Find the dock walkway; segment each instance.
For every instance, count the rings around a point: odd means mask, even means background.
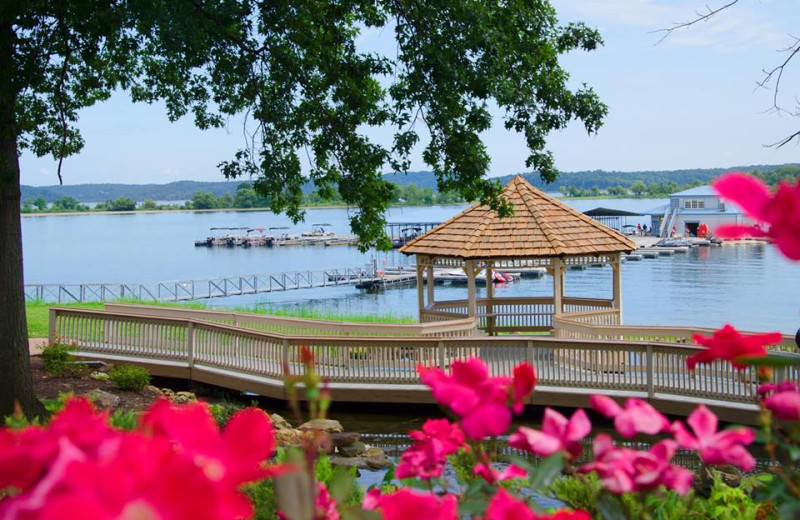
[[[169,309],[172,318],[142,314],[120,308],[108,311],[55,308],[51,310],[50,334],[76,345],[79,357],[137,364],[147,367],[155,375],[182,378],[285,400],[284,367],[296,374],[300,369],[301,349],[310,349],[314,354],[318,373],[329,381],[334,400],[342,401],[400,403],[432,403],[430,391],[418,381],[417,365],[448,367],[455,361],[478,355],[488,363],[492,375],[510,376],[515,365],[526,360],[536,367],[539,383],[528,404],[559,406],[586,406],[590,395],[598,393],[622,397],[638,396],[650,401],[665,413],[686,415],[700,402],[714,409],[723,420],[754,423],[758,410],[756,403],[757,374],[752,369],[737,371],[725,362],[699,366],[693,373],[686,368],[686,358],[698,351],[698,347],[661,342],[558,338],[543,336],[517,335],[490,337],[473,335],[475,321],[381,326],[377,335],[368,336],[370,324],[352,324],[362,329],[359,336],[340,335],[350,328],[325,330],[325,322],[315,321],[311,330],[296,318],[279,333],[251,328],[272,317],[250,317],[254,322],[248,327],[242,315],[233,314],[234,325],[217,322],[223,313],[201,311],[194,317],[188,317],[192,311]],[[796,371],[782,368],[777,380],[800,380]],[[406,336],[383,336],[395,327],[405,327]],[[420,326],[425,333],[413,333]],[[334,328],[345,324],[331,323]],[[157,311],[141,309],[140,313]]]

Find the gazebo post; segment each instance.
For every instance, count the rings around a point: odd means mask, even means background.
[[[486,316],[487,330],[490,336],[494,335],[494,325],[495,321],[493,313],[493,299],[494,277],[493,279],[494,262],[488,260],[485,265],[486,283]]]
[[[562,312],[563,287],[563,262],[561,258],[556,257],[551,260],[552,266],[554,290],[553,294],[554,316],[560,315]]]
[[[434,265],[435,259],[432,257],[428,257],[428,264],[426,268],[427,297],[427,303],[428,307],[432,306],[435,302],[434,293]]]
[[[476,292],[475,273],[475,260],[466,260],[464,268],[467,276],[468,288],[468,316],[473,318],[477,316]]]
[[[611,261],[611,265],[613,273],[613,306],[618,312],[618,324],[622,324],[622,304],[621,281],[621,253],[618,253],[613,256],[613,260]]]
[[[419,316],[419,320],[421,323],[424,322],[423,316],[425,308],[425,295],[424,290],[423,271],[424,267],[421,263],[422,257],[418,255],[417,259],[416,270],[417,296],[418,296]]]

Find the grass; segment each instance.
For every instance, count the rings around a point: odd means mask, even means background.
[[[345,321],[367,323],[415,323],[414,318],[389,315],[376,316],[372,315],[357,315],[339,314],[328,311],[318,311],[306,306],[300,306],[287,308],[259,306],[255,308],[240,306],[224,309],[245,313],[250,313],[332,321]],[[103,303],[84,303],[62,304],[34,301],[26,303],[28,334],[30,338],[47,338],[49,328],[49,309],[54,306],[61,307],[89,309],[104,309]],[[213,309],[209,306],[200,302],[178,303],[171,303],[131,300],[119,300],[113,303],[123,303],[197,309]]]

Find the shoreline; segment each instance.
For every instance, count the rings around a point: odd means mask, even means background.
[[[250,212],[265,211],[275,214],[268,208],[216,208],[212,209],[169,209],[143,210],[139,209],[127,211],[56,211],[20,213],[21,217],[75,216],[101,215],[159,214],[166,213],[183,213],[187,212],[196,213],[229,212]],[[558,200],[580,200],[603,199],[630,199],[641,200],[650,199],[654,200],[664,198],[669,196],[644,196],[640,197],[632,196],[606,195],[596,196],[558,197]],[[452,203],[424,204],[417,205],[405,204],[390,205],[389,208],[430,207],[443,206],[454,206],[471,204],[467,202],[454,202]],[[352,206],[333,204],[313,205],[300,206],[302,210],[315,209],[347,209]]]

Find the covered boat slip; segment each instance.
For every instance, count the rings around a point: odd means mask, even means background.
[[[608,324],[621,324],[621,255],[637,248],[632,240],[538,190],[519,176],[508,183],[501,196],[511,203],[515,214],[503,219],[487,206],[474,205],[425,234],[410,241],[399,250],[404,253],[416,255],[419,314],[421,322],[441,321],[466,317],[475,318],[478,327],[490,334],[552,331],[554,317],[567,313],[592,311],[601,313]],[[477,299],[476,278],[482,271],[525,269],[534,267],[545,268],[553,279],[553,298],[494,298],[492,283],[486,285],[486,298]],[[612,299],[570,298],[564,293],[566,270],[570,266],[595,265],[599,263],[608,264],[613,268]],[[439,267],[462,268],[467,276],[467,299],[454,301],[435,301],[435,284],[424,284],[424,279],[433,280],[434,269]]]

